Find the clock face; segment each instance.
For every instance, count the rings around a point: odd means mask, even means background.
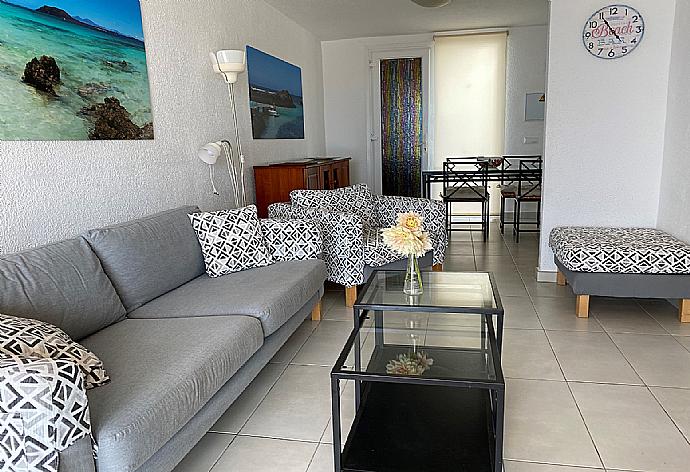
[[[595,12],[586,23],[583,32],[583,40],[585,48],[596,57],[604,59],[617,59],[628,55],[635,50],[642,40],[645,32],[645,24],[642,16],[636,9],[626,5],[609,5]]]

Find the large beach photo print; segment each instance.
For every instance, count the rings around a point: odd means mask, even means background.
[[[143,30],[139,0],[0,0],[0,140],[116,140],[153,139],[153,126]]]
[[[253,139],[304,139],[304,115],[302,97],[302,90],[301,69],[296,66],[247,45],[247,63],[249,86],[249,93],[253,135]]]

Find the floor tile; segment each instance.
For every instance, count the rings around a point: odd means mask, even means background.
[[[505,472],[592,472],[601,471],[604,469],[598,469],[577,467],[563,466],[547,464],[542,464],[530,462],[506,461],[504,463],[504,468]]]
[[[504,328],[537,329],[543,328],[531,300],[529,297],[521,297],[501,296],[501,300],[505,310]]]
[[[353,324],[353,309],[342,304],[336,303],[322,313],[322,320],[327,320],[344,321]]]
[[[447,256],[444,262],[444,270],[451,271],[475,271],[476,267],[474,257],[470,255],[450,255],[452,256]]]
[[[238,433],[242,427],[278,379],[287,366],[280,364],[268,364],[245,390],[225,413],[221,417],[211,429],[212,432],[231,433]]]
[[[330,444],[319,444],[317,449],[307,470],[307,472],[333,472],[334,468],[334,460],[333,449]]]
[[[579,465],[597,468],[602,466],[592,442],[566,383],[562,382],[508,379],[506,383],[507,400],[506,405],[504,449],[504,458],[508,459],[532,461],[566,465]]]
[[[556,380],[565,380],[543,330],[504,329],[504,337],[502,363],[504,375],[510,378]]]
[[[172,472],[204,472],[209,471],[233,440],[236,436],[228,434],[219,434],[209,433],[204,436],[180,463],[176,467]]]
[[[635,386],[591,384],[573,383],[571,388],[606,469],[669,471],[686,471],[690,460],[690,446],[647,388]]]
[[[557,359],[568,381],[580,381],[631,384],[642,384],[641,380],[606,333],[557,331],[547,331],[547,335],[551,343]]]
[[[508,296],[527,297],[528,295],[527,291],[524,284],[520,278],[520,280],[514,279],[516,280],[497,279],[496,282],[497,288],[501,297]]]
[[[329,420],[331,412],[330,391],[330,368],[315,366],[290,365],[283,374],[241,430],[241,434],[311,441],[318,442]]]
[[[341,449],[344,445],[355,417],[355,409],[354,402],[355,400],[354,381],[348,381],[343,385],[341,393],[341,401],[340,405],[341,411]],[[333,440],[332,420],[329,420],[327,427],[326,427],[320,440],[321,443],[332,444]]]
[[[648,300],[637,300],[638,304],[648,313],[668,332],[675,335],[690,336],[690,323],[680,323],[678,307],[665,300],[659,299],[652,299]]]
[[[530,280],[525,280],[525,285],[530,296],[535,297],[567,298],[568,299],[574,300],[575,296],[569,286],[564,287],[551,283],[542,283],[532,279]]]
[[[662,326],[644,310],[632,299],[599,299],[593,298],[590,303],[590,315],[595,317],[605,331],[612,333],[664,334],[666,333]]]
[[[290,441],[255,437],[246,437],[238,436],[222,456],[210,472],[234,472],[245,471],[278,472],[305,472],[318,445],[319,444],[294,441]]]
[[[600,332],[604,330],[594,317],[586,318],[578,318],[575,313],[575,300],[567,298],[539,297],[532,298],[538,316],[544,329],[549,330],[560,330]]]
[[[272,363],[277,363],[286,364],[291,361],[318,325],[318,322],[314,322],[310,320],[306,320],[293,334],[270,361]]]
[[[295,357],[292,362],[298,364],[320,365],[332,367],[340,354],[343,348],[345,341],[351,333],[353,328],[352,324],[347,322],[329,321],[322,321],[303,345]]]
[[[446,258],[452,258],[458,256],[474,256],[474,249],[472,241],[451,241],[446,252]]]
[[[682,432],[686,438],[690,440],[690,390],[682,389],[654,387],[650,389],[664,409]]]
[[[670,335],[655,336],[649,335],[625,334],[611,334],[612,338],[646,385],[690,388],[690,353],[685,349]]]

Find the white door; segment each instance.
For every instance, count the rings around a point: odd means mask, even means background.
[[[371,85],[370,100],[371,105],[370,128],[370,143],[368,155],[368,165],[369,185],[375,193],[382,194],[384,190],[383,162],[384,154],[382,147],[382,114],[381,71],[381,61],[396,59],[417,58],[421,59],[422,79],[421,95],[422,105],[421,147],[420,165],[422,171],[429,168],[428,155],[428,141],[430,96],[429,89],[431,47],[418,48],[414,47],[389,50],[383,50],[371,51],[370,56]],[[422,186],[420,181],[417,186]]]

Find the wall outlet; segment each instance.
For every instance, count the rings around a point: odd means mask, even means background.
[[[524,137],[523,142],[525,144],[535,144],[539,143],[539,138],[537,137]]]

